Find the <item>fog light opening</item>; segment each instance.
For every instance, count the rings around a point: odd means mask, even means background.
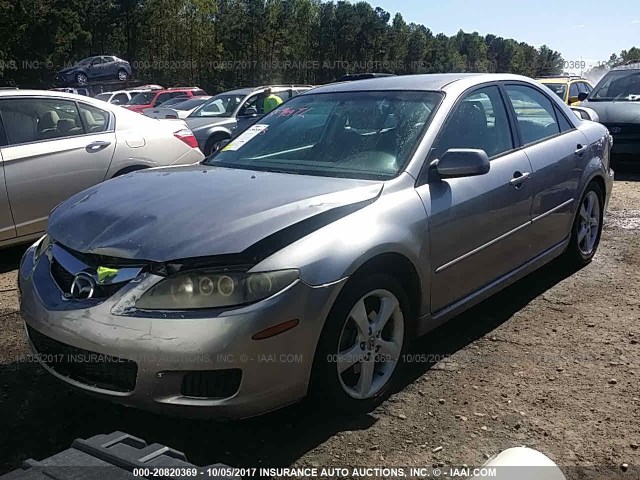
[[[276,325],[263,330],[254,334],[252,337],[253,340],[260,340],[270,338],[276,336],[285,332],[295,327],[299,324],[299,319],[294,319]]]

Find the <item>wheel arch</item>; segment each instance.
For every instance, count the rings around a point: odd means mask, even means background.
[[[399,282],[408,298],[411,310],[408,324],[412,338],[417,334],[418,318],[423,299],[422,284],[418,270],[412,261],[408,257],[401,253],[392,251],[379,253],[365,260],[354,268],[343,288],[362,277],[374,273],[380,273],[389,275]]]

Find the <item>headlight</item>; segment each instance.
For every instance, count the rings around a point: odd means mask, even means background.
[[[34,264],[39,259],[42,254],[48,249],[51,244],[51,237],[47,234],[42,237],[36,242],[36,247],[34,253]]]
[[[177,310],[213,308],[234,306],[253,303],[264,299],[280,291],[291,284],[297,279],[299,274],[298,270],[283,270],[279,271],[255,273],[209,272],[203,271],[182,273],[161,281],[148,290],[136,303],[136,308],[151,310]]]

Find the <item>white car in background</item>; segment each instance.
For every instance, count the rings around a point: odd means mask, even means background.
[[[183,121],[170,121],[151,119],[115,105],[84,96],[52,91],[0,90],[0,247],[29,241],[41,235],[46,228],[49,212],[58,204],[72,195],[105,180],[137,170],[153,167],[196,163],[204,158],[192,133]]]
[[[152,86],[145,86],[141,87],[115,91],[99,93],[93,98],[117,105],[125,105],[138,93],[162,89],[161,86],[154,85]],[[68,92],[72,94],[76,92]]]
[[[189,116],[197,108],[204,104],[212,96],[199,96],[184,99],[168,105],[168,102],[163,103],[158,107],[148,108],[143,110],[143,114],[149,117],[159,119],[183,119]]]

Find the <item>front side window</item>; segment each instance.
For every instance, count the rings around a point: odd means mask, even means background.
[[[622,69],[611,71],[606,74],[595,87],[589,97],[589,101],[636,101],[640,99],[640,70],[636,69]]]
[[[578,97],[579,93],[578,83],[576,82],[575,82],[571,84],[569,94],[570,99],[574,99]]]
[[[510,101],[514,109],[519,130],[525,145],[533,143],[560,133],[560,129],[556,117],[553,105],[550,99],[534,88],[523,85],[507,85],[506,90]]]
[[[347,178],[374,179],[390,179],[400,173],[409,160],[442,97],[441,93],[428,91],[389,91],[385,92],[346,92],[303,95],[296,97],[272,111],[258,123],[249,128],[220,151],[206,160],[205,164],[222,167]]]
[[[438,158],[449,149],[456,148],[479,149],[485,151],[489,157],[494,157],[514,148],[513,140],[505,106],[497,86],[490,86],[472,92],[463,97],[451,113],[435,145],[434,158]]]
[[[0,112],[2,116],[6,131],[8,143],[14,145],[32,142],[66,137],[85,134],[75,102],[53,98],[17,98],[0,101]]]

